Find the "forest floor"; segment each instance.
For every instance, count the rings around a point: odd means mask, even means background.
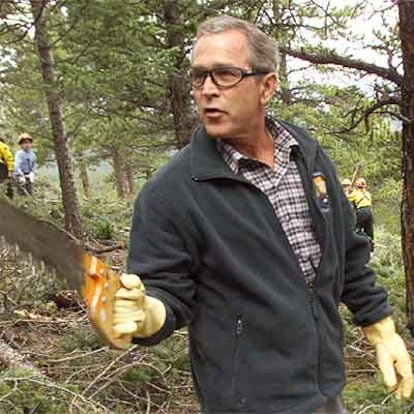
[[[11,370],[3,364],[0,376],[0,413],[31,413],[35,414],[64,413],[150,413],[190,414],[199,413],[192,384],[187,352],[187,335],[184,329],[158,346],[149,348],[135,346],[125,351],[113,351],[104,346],[99,338],[90,327],[83,307],[74,293],[60,290],[58,281],[8,256],[3,252],[1,259],[2,286],[0,290],[3,298],[0,326],[0,339],[23,356],[39,370],[42,376],[27,370]],[[345,326],[345,356],[347,368],[348,384],[344,393],[344,400],[351,413],[359,414],[368,413],[409,413],[413,407],[408,404],[400,404],[383,388],[375,362],[375,356],[372,348],[368,347],[360,331],[349,323],[350,315],[343,307]],[[123,267],[124,250],[117,250],[107,255],[105,259],[116,267]]]
[[[11,369],[9,358],[0,355],[0,413],[31,413],[35,414],[52,413],[175,413],[192,414],[198,412],[198,405],[193,392],[187,355],[187,336],[185,331],[177,333],[157,347],[149,348],[134,346],[125,351],[109,350],[90,327],[85,310],[76,292],[64,290],[60,282],[52,274],[42,273],[38,269],[28,265],[10,251],[3,249],[0,253],[0,292],[2,300],[0,304],[0,341],[22,356],[39,371],[33,372],[29,369]],[[119,249],[100,257],[116,268],[123,269],[125,252]]]

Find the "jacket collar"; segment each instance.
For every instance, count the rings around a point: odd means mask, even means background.
[[[286,121],[277,120],[277,122],[290,132],[294,137],[297,141],[299,145],[299,153],[303,158],[306,166],[308,170],[313,172],[316,157],[319,146],[318,142],[313,138],[309,134],[305,129],[296,126]]]
[[[225,178],[240,179],[240,177],[233,173],[223,159],[216,146],[216,139],[209,136],[204,128],[201,124],[195,132],[192,138],[190,146],[191,150],[191,173],[194,180],[205,180],[215,178]],[[304,160],[308,170],[313,171],[314,162],[317,149],[317,142],[304,130],[284,121],[276,121],[289,131],[297,141],[299,145],[298,150],[299,154]]]

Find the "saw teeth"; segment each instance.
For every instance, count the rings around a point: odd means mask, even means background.
[[[30,267],[33,266],[33,257],[31,253],[29,252],[25,252],[23,258],[24,263]]]
[[[20,253],[20,248],[17,244],[13,245],[12,253],[13,253],[15,259],[17,259]]]
[[[56,278],[57,276],[57,272],[55,268],[56,267],[51,266],[49,270],[49,273],[53,276],[51,277]]]
[[[7,239],[3,236],[1,236],[0,239],[0,248],[2,252],[2,254],[8,255],[10,249],[10,245],[7,241]]]
[[[29,252],[28,255],[28,262],[29,266],[32,266],[33,268],[33,257],[32,253]]]
[[[42,261],[41,259],[40,264],[39,266],[42,273],[43,275],[46,271],[46,264],[43,259]]]

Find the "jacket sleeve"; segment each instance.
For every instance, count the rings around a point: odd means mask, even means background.
[[[37,173],[38,166],[37,161],[37,157],[35,152],[33,152],[32,169],[33,172],[36,173]]]
[[[332,192],[337,198],[335,205],[337,206],[336,223],[341,225],[335,227],[335,231],[341,233],[336,235],[337,245],[340,250],[339,254],[344,271],[344,280],[342,290],[341,300],[353,314],[353,321],[356,325],[363,326],[368,326],[390,315],[392,311],[387,301],[387,293],[384,288],[376,284],[376,275],[373,269],[367,265],[370,259],[370,246],[367,238],[356,233],[356,226],[355,217],[352,207],[343,191],[336,173],[335,167],[331,161],[326,155],[322,149],[322,153],[331,175]]]
[[[344,234],[345,250],[344,255],[345,276],[342,294],[342,300],[347,306],[353,314],[353,322],[358,325],[363,326],[367,326],[390,315],[393,312],[387,302],[387,294],[384,288],[376,284],[376,275],[373,269],[367,266],[370,256],[370,246],[367,238],[356,233],[355,228],[355,218],[348,200],[337,181],[337,190],[340,196],[340,201],[344,219]]]
[[[8,146],[6,145],[4,146],[3,157],[9,173],[13,172],[14,164],[13,160],[13,155]]]
[[[21,154],[20,151],[17,151],[15,155],[14,172],[18,175],[23,175],[23,173],[20,167],[20,166],[22,162],[21,158]]]
[[[127,267],[129,272],[140,276],[145,286],[147,294],[161,300],[166,307],[167,313],[166,322],[159,332],[150,338],[136,339],[136,343],[148,345],[155,344],[170,335],[175,330],[189,323],[193,315],[192,311],[195,289],[195,283],[192,277],[194,252],[191,253],[183,231],[186,226],[180,226],[177,221],[178,212],[174,210],[174,206],[167,202],[148,185],[145,185],[139,195],[135,204],[130,235],[130,242]]]

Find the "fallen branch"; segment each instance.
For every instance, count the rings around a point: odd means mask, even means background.
[[[83,393],[84,396],[104,375],[116,364],[116,363],[124,357],[129,354],[137,348],[137,345],[134,345],[122,353],[115,359],[109,363],[105,369],[96,377],[94,379],[84,390]]]
[[[105,407],[97,401],[94,401],[70,389],[65,387],[49,381],[45,378],[44,380],[32,377],[3,377],[2,380],[6,382],[14,382],[15,384],[26,381],[36,385],[54,389],[66,393],[72,397],[72,401],[70,403],[72,406],[78,398],[80,401],[88,407],[88,413],[107,414],[111,412]],[[94,411],[90,411],[91,408]]]
[[[25,370],[32,371],[33,375],[41,377],[45,377],[43,373],[42,373],[29,361],[22,355],[8,344],[2,340],[0,340],[0,360],[2,364],[11,370]]]
[[[120,243],[119,244],[111,245],[113,246],[104,247],[97,249],[95,248],[90,250],[95,254],[98,254],[111,252],[115,250],[124,249],[125,247],[125,245]]]

